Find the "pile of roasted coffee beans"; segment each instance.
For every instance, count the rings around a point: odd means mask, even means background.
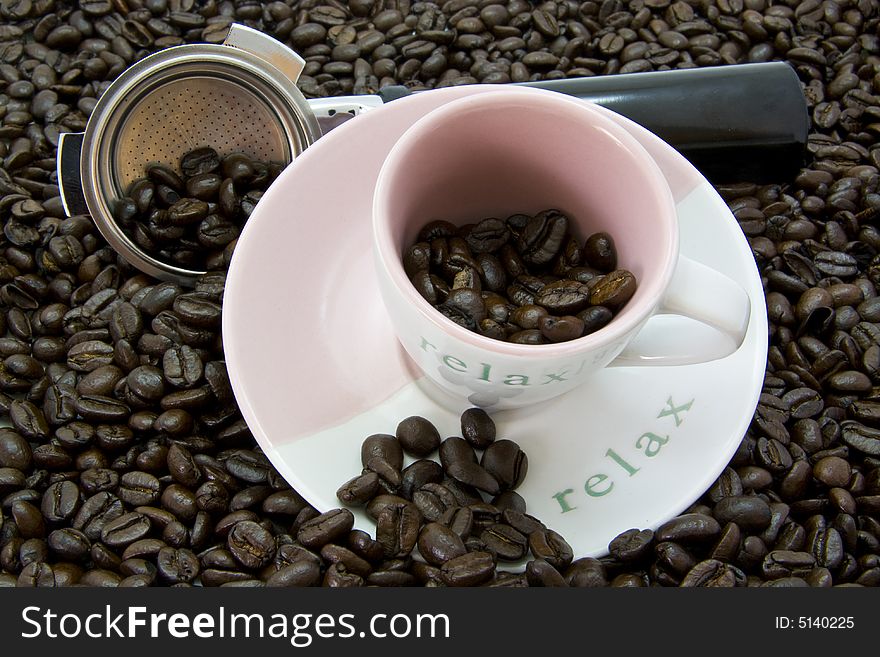
[[[220,156],[211,146],[203,146],[183,154],[177,169],[161,164],[151,164],[146,168],[145,176],[134,181],[128,186],[125,196],[114,201],[112,209],[113,218],[126,234],[146,253],[163,262],[191,270],[218,269],[228,263],[241,229],[265,191],[281,170],[281,165],[255,161],[245,154],[235,152]]]
[[[333,562],[341,561],[357,586],[376,577],[432,586],[471,586],[493,581],[506,584],[561,585],[580,568],[567,541],[526,512],[526,502],[515,490],[525,478],[529,461],[517,444],[509,440],[497,440],[495,423],[483,409],[470,408],[461,415],[461,436],[442,438],[433,424],[421,416],[412,416],[399,423],[395,434],[373,434],[364,441],[361,452],[363,473],[340,486],[336,495],[346,506],[366,506],[366,512],[376,523],[376,546],[369,554],[354,547],[354,555],[335,549]],[[412,571],[396,575],[371,572],[369,561],[409,559],[416,547],[424,562],[415,561]],[[520,562],[531,552],[534,558],[526,563],[524,576],[495,572],[499,562]],[[404,468],[404,454],[417,458]],[[440,462],[427,458],[437,449]]]
[[[314,585],[339,583],[342,573],[329,556],[339,548],[377,549],[362,531],[342,532],[318,550],[306,548],[318,514],[278,476],[247,430],[226,383],[216,306],[222,301],[223,273],[208,273],[195,290],[212,298],[195,313],[185,290],[138,275],[110,250],[87,217],[65,218],[54,174],[58,133],[83,130],[99,96],[126,67],[161,48],[192,42],[222,43],[231,22],[240,21],[280,39],[302,54],[306,62],[299,86],[309,98],[376,91],[387,84],[404,84],[413,89],[781,60],[793,67],[803,84],[811,120],[807,162],[797,178],[760,184],[745,179],[718,186],[749,242],[766,289],[770,328],[767,373],[757,412],[728,468],[685,514],[656,529],[626,532],[611,542],[609,556],[581,559],[565,582],[575,586],[877,586],[880,582],[880,269],[878,223],[880,203],[880,8],[871,0],[572,0],[556,2],[453,0],[438,3],[407,0],[304,0],[261,3],[250,0],[0,0],[0,416],[10,427],[0,432],[0,585]],[[375,558],[370,571],[418,573],[417,561]],[[500,575],[488,585],[529,584],[525,576]],[[373,576],[372,584],[390,584],[403,575]]]
[[[592,333],[606,325],[636,292],[637,280],[630,271],[617,268],[617,254],[612,237],[604,231],[589,236],[583,245],[571,234],[569,218],[558,210],[546,210],[533,215],[516,214],[505,219],[489,218],[459,227],[442,220],[431,221],[419,231],[417,242],[403,252],[403,267],[418,292],[442,314],[463,327],[491,338],[521,344],[543,344],[569,341]]]

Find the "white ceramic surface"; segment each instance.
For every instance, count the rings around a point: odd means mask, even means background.
[[[492,411],[546,401],[577,387],[615,359],[641,330],[651,331],[657,326],[647,320],[657,312],[676,312],[725,330],[731,346],[713,355],[719,358],[729,355],[742,342],[749,317],[749,299],[740,285],[679,255],[679,228],[673,198],[660,169],[639,142],[599,107],[559,93],[529,88],[494,87],[489,91],[455,100],[428,113],[407,130],[391,149],[379,173],[373,203],[373,245],[379,289],[395,333],[410,357],[430,380],[450,393]],[[569,217],[572,233],[584,237],[603,230],[613,235],[620,267],[632,271],[639,282],[634,294],[606,327],[580,339],[556,344],[524,345],[494,340],[462,327],[435,310],[419,294],[404,271],[401,254],[415,241],[419,230],[429,221],[440,219],[459,224],[489,216],[505,217],[515,213],[533,214],[552,207]],[[683,364],[663,353],[638,354],[643,365]]]
[[[417,413],[434,421],[443,436],[459,434],[459,416],[467,404],[443,393],[419,373],[395,338],[379,295],[370,250],[370,219],[373,190],[382,161],[401,134],[423,114],[458,97],[487,92],[485,86],[434,91],[406,98],[343,124],[301,155],[268,190],[243,231],[230,268],[224,300],[223,333],[228,369],[239,406],[257,441],[281,474],[320,511],[340,505],[334,494],[339,485],[360,472],[360,443],[369,433],[393,432],[400,419]],[[608,113],[641,142],[663,171],[675,198],[680,228],[681,253],[732,278],[749,293],[752,313],[742,346],[727,358],[697,365],[661,367],[611,367],[600,372],[578,389],[537,406],[494,413],[499,435],[518,442],[529,455],[529,474],[520,490],[533,514],[564,535],[579,557],[606,553],[609,540],[628,527],[653,528],[686,508],[706,490],[729,461],[751,420],[763,380],[767,347],[767,321],[760,281],[749,246],[723,201],[693,167],[666,144],[632,122]],[[679,317],[656,316],[660,329],[636,337],[633,348],[694,351],[694,343],[711,353],[716,332]],[[372,531],[370,520],[356,512],[358,526]]]

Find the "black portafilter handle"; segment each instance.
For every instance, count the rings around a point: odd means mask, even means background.
[[[782,61],[654,72],[575,78],[516,84],[555,91],[590,101],[614,111],[645,127],[675,148],[713,183],[750,182],[761,183],[782,182],[792,179],[804,164],[809,126],[809,116],[801,84],[794,70]],[[411,93],[404,87],[387,87],[379,93],[385,102]]]

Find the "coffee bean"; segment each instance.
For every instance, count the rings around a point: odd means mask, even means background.
[[[430,245],[426,242],[418,242],[411,247],[404,253],[403,260],[404,269],[408,277],[412,278],[417,273],[422,271],[427,272],[430,262]]]
[[[443,467],[434,461],[427,459],[418,459],[408,466],[402,471],[399,489],[399,493],[403,498],[411,500],[415,492],[426,484],[442,482],[444,475]],[[441,443],[440,453],[441,461],[443,457],[443,446],[449,439]]]
[[[455,437],[451,437],[444,440],[441,444],[439,450],[440,461],[443,468],[448,469],[451,464],[460,462],[477,463],[478,461],[476,453],[471,445],[462,438]],[[441,471],[441,480],[442,478],[442,469]]]
[[[50,522],[58,523],[70,520],[79,508],[80,502],[80,491],[75,483],[68,481],[61,481],[48,487],[42,498],[41,509],[43,516]]]
[[[818,528],[808,534],[807,541],[807,546],[814,557],[818,566],[833,569],[838,568],[842,563],[844,556],[844,546],[839,532],[833,528]]]
[[[320,581],[321,573],[319,565],[314,562],[307,560],[301,560],[286,566],[273,573],[266,581],[266,586],[273,587],[304,587],[315,586]]]
[[[162,507],[166,509],[182,520],[187,521],[192,521],[195,517],[198,510],[196,497],[192,491],[184,487],[177,484],[171,484],[164,489],[161,495],[160,499]]]
[[[567,587],[568,583],[558,570],[545,561],[537,559],[527,562],[525,572],[529,586],[534,587]]]
[[[198,384],[203,374],[203,364],[196,351],[187,345],[175,345],[164,353],[162,361],[164,379],[178,388],[190,388]]]
[[[476,463],[464,461],[455,461],[446,468],[446,472],[449,477],[463,484],[486,492],[492,495],[499,493],[501,489],[498,479],[489,472],[482,466]]]
[[[229,492],[223,484],[217,481],[207,481],[198,487],[195,492],[196,504],[199,510],[214,515],[219,515],[224,513],[230,506],[230,499]]]
[[[733,587],[746,585],[746,575],[741,570],[730,564],[726,564],[718,560],[710,559],[697,564],[687,572],[681,583],[681,587]]]
[[[50,533],[47,539],[48,545],[51,550],[60,557],[65,560],[79,561],[85,559],[88,555],[91,548],[91,544],[88,538],[80,531],[70,528],[61,528]]]
[[[404,557],[411,553],[417,542],[419,533],[421,514],[411,506],[388,507],[380,512],[377,519],[376,540],[382,545],[385,556],[389,558]]]
[[[632,273],[625,270],[615,270],[603,277],[597,285],[590,291],[589,303],[595,306],[602,306],[612,309],[617,309],[621,307],[632,297],[636,289],[636,280]]]
[[[500,486],[505,489],[515,489],[522,483],[528,470],[528,458],[516,443],[508,440],[497,440],[488,446],[481,457],[480,465],[497,480]]]
[[[489,527],[480,534],[481,541],[496,555],[499,560],[516,561],[524,558],[529,548],[528,538],[517,530],[505,524],[497,524]]]
[[[145,402],[154,402],[160,400],[164,395],[165,391],[162,373],[158,368],[146,365],[138,367],[131,371],[126,378],[128,388],[132,393]]]
[[[161,485],[158,479],[149,473],[134,471],[122,475],[117,493],[122,501],[133,506],[142,506],[154,504],[159,498]]]
[[[56,586],[55,576],[53,567],[47,563],[37,562],[33,562],[24,567],[19,575],[16,585],[22,587],[39,587],[43,588]]]
[[[657,560],[655,567],[658,572],[662,572],[668,577],[674,580],[683,575],[695,566],[696,560],[691,552],[679,544],[671,542],[661,542],[656,544],[655,549]]]
[[[577,317],[566,315],[567,316],[557,317],[548,316],[541,319],[539,327],[542,334],[549,342],[566,342],[580,337],[584,332],[585,324],[583,320]]]
[[[441,577],[448,586],[474,586],[486,582],[491,578],[494,571],[494,562],[491,555],[487,552],[470,552],[446,561],[441,567]]]
[[[397,428],[396,437],[403,450],[415,456],[422,457],[427,456],[440,446],[440,436],[434,425],[421,416],[412,416],[400,422]]]
[[[603,272],[611,272],[617,268],[617,255],[616,250],[612,236],[605,232],[600,232],[589,236],[586,241],[583,248],[583,256],[588,265],[597,269]]]
[[[178,549],[166,547],[160,550],[157,556],[157,567],[159,576],[168,582],[174,584],[193,581],[199,572],[199,564],[198,559],[194,553],[186,549]]]
[[[336,493],[338,499],[344,504],[355,506],[363,505],[375,496],[379,490],[379,476],[374,472],[369,472],[352,479],[341,486]]]
[[[130,415],[131,411],[130,407],[126,404],[110,397],[99,395],[82,395],[75,401],[75,409],[86,421],[107,422],[122,422]]]
[[[18,527],[19,532],[23,538],[37,538],[42,537],[45,533],[45,523],[39,510],[30,503],[23,501],[13,501],[11,508],[12,519]]]
[[[732,496],[724,498],[717,503],[714,510],[714,516],[719,523],[725,523],[731,521],[735,522],[742,528],[748,530],[762,530],[769,524],[771,515],[769,505],[759,497],[745,496]]]
[[[140,513],[130,512],[108,522],[101,531],[101,541],[109,547],[124,547],[146,536],[151,528],[149,519]]]
[[[549,315],[547,309],[542,306],[534,304],[529,304],[516,308],[510,315],[510,320],[515,324],[525,330],[534,330],[540,327],[541,320]]]
[[[377,475],[377,482],[380,488],[390,493],[398,492],[402,479],[401,473],[385,460],[379,457],[373,457],[367,461],[364,473],[371,472]]]
[[[841,487],[846,486],[849,482],[851,473],[851,469],[849,463],[845,459],[834,456],[829,456],[819,460],[813,467],[813,475],[820,481],[827,486],[832,487]]]
[[[708,515],[698,514],[684,514],[666,522],[658,528],[655,534],[657,541],[690,542],[698,542],[709,541],[715,538],[721,530],[717,520]]]
[[[276,547],[272,535],[265,529],[255,522],[245,520],[237,523],[231,528],[227,538],[227,547],[236,560],[245,568],[256,569],[265,566],[274,556]]]
[[[200,293],[192,293],[178,296],[173,303],[174,312],[186,323],[196,327],[209,328],[219,326],[221,315],[221,306],[206,298],[197,295]]]
[[[398,470],[402,469],[403,463],[403,451],[401,446],[396,437],[388,434],[374,434],[365,439],[361,451],[361,460],[364,467],[370,459],[374,457],[379,457],[383,459]]]
[[[517,240],[517,245],[525,261],[535,265],[543,265],[548,263],[559,253],[568,230],[568,218],[554,209],[539,213],[530,219]]]
[[[584,310],[590,300],[590,291],[587,286],[576,281],[563,280],[544,286],[534,302],[547,309],[550,313],[570,315]],[[538,326],[541,327],[541,321]],[[544,320],[550,319],[545,317]]]
[[[466,551],[464,544],[460,536],[451,528],[435,522],[431,522],[425,525],[421,530],[418,536],[419,553],[430,563],[437,566],[442,566],[445,562],[464,555]]]
[[[496,427],[493,420],[483,409],[477,408],[471,408],[464,411],[461,416],[461,425],[462,437],[476,449],[484,449],[495,440],[496,432]]]
[[[507,225],[501,219],[495,218],[487,218],[479,222],[468,234],[466,240],[473,253],[478,254],[491,253],[501,248],[507,241],[510,235]]]
[[[520,344],[544,344],[547,342],[540,330],[524,330],[513,333],[509,336],[508,340],[513,343]]]
[[[445,485],[433,483],[426,483],[413,493],[412,499],[414,505],[425,519],[432,521],[439,521],[449,509],[457,506],[458,501],[452,491]]]
[[[584,324],[582,334],[587,335],[593,333],[606,325],[613,318],[613,314],[609,308],[600,305],[598,306],[592,306],[580,312],[576,315]]]
[[[875,457],[880,456],[880,430],[865,426],[860,423],[852,421],[847,421],[841,424],[841,439],[844,444],[851,448]]]
[[[25,438],[37,439],[41,440],[47,438],[49,431],[49,427],[43,412],[31,402],[26,400],[13,400],[9,407],[9,417],[15,429]]]
[[[353,530],[348,534],[347,541],[348,547],[356,554],[372,564],[382,560],[384,552],[381,545],[373,539],[365,532],[361,530]]]
[[[73,528],[82,530],[87,537],[93,541],[100,539],[103,530],[107,523],[120,517],[124,514],[125,510],[120,500],[111,493],[105,491],[97,493],[84,501],[72,522]]]
[[[351,550],[342,546],[331,544],[327,544],[321,548],[321,558],[327,563],[344,567],[346,572],[352,573],[362,577],[368,576],[372,570],[370,563],[356,554]]]
[[[645,530],[632,529],[624,532],[613,539],[609,545],[609,551],[615,558],[625,562],[632,561],[637,561],[641,559],[649,553],[653,545],[654,533],[649,530]]]
[[[807,574],[815,563],[815,559],[810,553],[782,550],[774,550],[767,554],[761,565],[762,574],[768,579],[773,580],[800,574]]]
[[[0,429],[0,468],[14,468],[22,472],[29,471],[32,461],[32,452],[29,443],[19,434],[9,429]]]
[[[608,583],[603,563],[596,559],[592,558],[582,558],[574,561],[564,570],[565,580],[568,585],[572,587],[586,588],[605,587]]]
[[[328,543],[337,542],[349,532],[353,526],[354,518],[350,511],[343,509],[335,509],[314,518],[301,526],[297,534],[297,539],[304,546],[310,549],[317,549]]]
[[[573,553],[571,548],[564,538],[555,531],[548,529],[543,529],[531,533],[528,538],[529,547],[532,553],[535,557],[546,561],[558,569],[567,567],[573,558]]]
[[[787,470],[791,467],[792,461],[791,455],[783,443],[774,438],[768,439],[763,437],[758,440],[756,447],[756,461],[762,466],[773,472],[782,472]]]
[[[191,151],[187,153],[181,158],[180,167],[184,175],[190,177],[212,172],[218,169],[220,165],[220,159],[215,150],[209,147],[203,147]]]

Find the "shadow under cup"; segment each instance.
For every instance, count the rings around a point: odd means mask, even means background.
[[[430,321],[450,337],[495,352],[527,359],[557,358],[598,347],[642,325],[656,309],[675,269],[678,251],[678,225],[671,193],[657,165],[634,139],[596,107],[550,92],[531,89],[493,90],[445,105],[427,115],[411,127],[392,149],[381,172],[374,202],[374,237],[379,266],[385,268],[393,286]],[[418,231],[431,220],[446,220],[460,226],[490,217],[506,218],[517,213],[533,214],[554,208],[569,216],[571,232],[581,243],[594,232],[606,231],[615,239],[619,267],[630,270],[639,282],[635,294],[609,325],[595,333],[570,342],[544,345],[521,345],[502,342],[473,333],[442,316],[420,296],[403,271],[402,252],[417,241]],[[397,325],[404,346],[411,352],[401,328]]]

